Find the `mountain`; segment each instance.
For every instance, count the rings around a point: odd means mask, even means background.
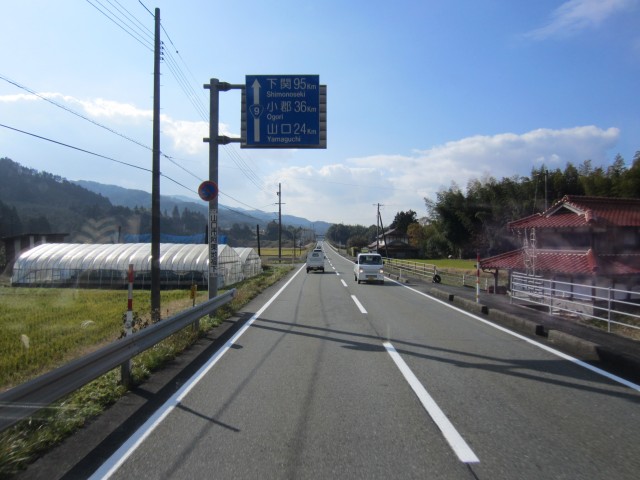
[[[80,180],[73,183],[93,192],[108,198],[113,205],[131,208],[140,207],[151,209],[151,194],[143,190],[129,189],[113,185],[103,184],[97,182],[84,180]],[[208,212],[208,205],[204,202],[198,203],[184,197],[160,196],[161,211],[171,213],[176,206],[181,211],[185,208],[192,211],[200,213],[207,216]]]
[[[91,181],[81,180],[72,182],[107,199],[114,205],[131,208],[140,207],[151,208],[151,194],[142,190],[128,189],[119,186],[103,184]],[[253,227],[257,224],[264,228],[270,221],[277,221],[277,215],[272,212],[234,208],[219,204],[219,228],[230,228],[234,224],[243,225],[247,224]],[[181,213],[185,209],[208,216],[208,204],[204,202],[195,202],[185,196],[160,196],[161,211],[170,215],[176,206]],[[324,235],[331,224],[323,221],[311,221],[305,218],[289,215],[282,215],[282,224],[290,226],[308,228],[312,226],[317,234]]]
[[[72,182],[57,175],[25,167],[8,158],[0,158],[0,238],[29,233],[68,233],[66,241],[102,243],[116,241],[129,235],[143,235],[151,232],[151,195],[144,191],[86,181]],[[207,223],[208,207],[206,203],[178,197],[161,196],[161,234],[177,236],[203,235]],[[233,209],[220,204],[218,223],[229,241],[239,245],[254,237],[256,224],[272,237],[277,214],[252,210]],[[311,222],[307,219],[288,215],[282,215],[283,231],[301,228],[308,231],[313,226],[317,234],[324,234],[330,225],[325,222]]]

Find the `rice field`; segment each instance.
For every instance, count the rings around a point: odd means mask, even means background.
[[[25,381],[120,337],[123,331],[123,316],[127,309],[128,290],[104,290],[52,288],[0,288],[0,389],[2,390]],[[164,307],[178,300],[184,300],[185,308],[189,305],[189,290],[161,291],[161,302],[164,314],[168,314]],[[134,291],[133,310],[141,316],[150,311],[150,291]],[[198,292],[205,299],[208,292]]]

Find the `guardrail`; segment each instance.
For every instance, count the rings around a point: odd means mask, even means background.
[[[233,299],[237,293],[237,289],[232,289],[227,292],[167,319],[161,321],[131,335],[110,344],[83,357],[74,360],[61,367],[0,394],[0,432],[12,425],[70,393],[76,390],[102,375],[119,366],[178,331],[192,324]]]
[[[640,330],[640,292],[593,285],[579,284],[547,279],[513,272],[511,283],[511,301],[521,301],[544,306],[548,308],[550,314],[558,314],[562,312],[577,316],[607,323],[607,331],[611,332],[612,325],[618,325],[634,329]]]

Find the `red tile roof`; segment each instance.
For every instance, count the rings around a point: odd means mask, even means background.
[[[509,223],[508,228],[514,230],[529,228],[566,228],[573,229],[590,225],[632,227],[640,227],[640,199],[611,198],[603,197],[573,196],[567,195],[543,213],[535,214]]]
[[[640,275],[640,254],[602,255],[596,256],[591,249],[585,251],[567,250],[553,250],[537,249],[534,263],[536,273],[548,272],[578,275],[590,275],[594,274],[611,275]],[[521,249],[480,260],[481,269],[493,269],[526,271],[525,258],[525,251]]]

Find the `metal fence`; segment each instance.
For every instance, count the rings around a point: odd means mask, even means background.
[[[640,330],[640,291],[626,290],[596,285],[580,284],[548,279],[514,272],[511,278],[511,302],[518,301],[544,306],[548,309],[550,314],[562,314],[607,323],[607,332],[611,332],[612,324]]]
[[[488,291],[492,289],[494,280],[493,276],[481,272],[479,277],[475,274],[467,274],[439,269],[434,264],[389,258],[384,258],[385,269],[396,273],[400,279],[410,276],[414,276],[438,283],[442,283],[457,286],[465,286],[474,287],[479,279],[481,289]]]
[[[607,331],[611,333],[612,325],[640,330],[640,291],[626,290],[600,285],[581,284],[530,276],[523,273],[514,272],[509,280],[501,279],[505,286],[497,287],[505,290],[508,285],[511,302],[518,301],[547,307],[550,314],[570,316],[606,323]],[[392,272],[400,279],[412,276],[439,283],[455,286],[475,287],[478,281],[481,290],[493,293],[494,277],[480,271],[480,275],[439,270],[434,264],[389,258],[385,258],[385,270]]]

